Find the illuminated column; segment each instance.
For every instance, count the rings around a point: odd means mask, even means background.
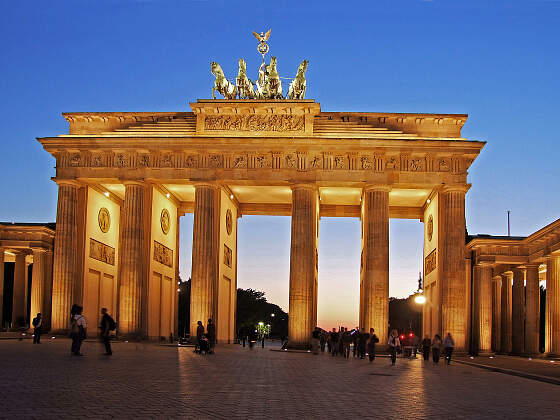
[[[368,331],[372,326],[382,342],[388,336],[389,294],[389,206],[388,201],[390,188],[386,186],[371,186],[364,189],[362,201],[363,209],[363,215],[362,220],[364,235],[362,282],[361,292],[363,295],[362,300],[361,317],[362,323],[360,327]]]
[[[526,281],[526,299],[525,332],[524,352],[528,354],[536,354],[539,350],[540,309],[539,269],[539,264],[528,264],[526,267],[525,277]]]
[[[52,300],[52,329],[57,332],[61,332],[69,328],[71,307],[73,303],[75,285],[78,275],[79,254],[78,249],[78,195],[79,185],[72,181],[59,181],[56,227],[54,250]]]
[[[190,318],[190,330],[192,338],[196,336],[197,321],[201,321],[205,327],[209,318],[216,320],[218,273],[218,253],[219,191],[217,186],[210,184],[196,184],[195,189],[195,202],[193,232],[191,293]]]
[[[501,342],[500,351],[503,353],[510,353],[512,349],[512,272],[507,272],[500,275],[502,276],[501,290]]]
[[[26,323],[26,260],[26,252],[17,252],[15,255],[15,263],[13,287],[13,297],[12,320],[12,329],[25,327]]]
[[[491,347],[492,351],[496,352],[500,351],[501,347],[501,276],[496,276],[492,278],[492,340]]]
[[[560,355],[560,254],[550,254],[547,259],[546,284],[546,316],[545,339],[545,350],[548,355]]]
[[[42,248],[33,248],[33,255],[32,278],[30,319],[32,319],[39,313],[43,314],[47,312],[44,307],[45,295],[45,288],[47,268],[47,259],[46,250]]]
[[[125,195],[123,217],[121,223],[121,239],[120,252],[121,264],[119,280],[119,333],[144,338],[147,334],[147,320],[145,319],[147,295],[147,268],[149,264],[150,247],[146,240],[150,237],[149,230],[152,209],[149,189],[142,182],[125,182]]]
[[[513,279],[512,302],[512,353],[518,355],[523,353],[524,349],[524,318],[525,314],[524,283],[524,270],[515,268],[517,269],[513,269]]]
[[[440,225],[443,229],[440,245],[441,277],[441,318],[442,334],[446,335],[449,331],[454,338],[456,350],[466,350],[467,326],[467,294],[465,276],[465,195],[466,187],[459,186],[457,187],[444,187],[439,194],[439,203]]]
[[[1,328],[2,330],[4,321],[3,316],[3,301],[4,281],[4,270],[5,256],[5,252],[4,248],[0,247],[0,330]]]
[[[294,348],[308,348],[316,317],[315,311],[316,309],[315,300],[317,227],[318,217],[318,193],[315,185],[293,185],[292,190],[292,210],[291,233],[289,306],[289,347]]]
[[[473,326],[474,342],[479,352],[487,352],[491,350],[492,326],[492,267],[481,265],[476,265],[474,272],[474,319]]]

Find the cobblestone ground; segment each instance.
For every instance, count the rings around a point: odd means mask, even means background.
[[[449,366],[426,364],[419,360],[398,360],[395,367],[390,366],[387,358],[379,358],[372,364],[363,360],[333,358],[327,355],[275,352],[258,348],[252,351],[235,345],[217,347],[216,355],[204,356],[193,354],[192,349],[128,343],[115,344],[113,357],[102,355],[101,345],[94,342],[84,343],[85,357],[70,357],[68,339],[45,340],[41,346],[11,340],[0,342],[0,418],[7,418],[205,418],[227,419],[236,418],[415,418],[461,418],[478,419],[491,418],[558,419],[560,415],[560,386],[487,371],[459,364]]]

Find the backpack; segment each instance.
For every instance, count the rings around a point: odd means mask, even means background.
[[[117,330],[116,329],[116,323],[112,317],[108,315],[107,316],[108,330],[111,331]]]
[[[77,320],[74,316],[71,321],[71,334],[80,335],[84,334],[83,333],[83,326],[82,328],[79,324],[78,326],[78,318]]]
[[[32,323],[33,327],[37,327],[37,326],[39,323],[39,317],[38,319],[37,317],[33,319]]]

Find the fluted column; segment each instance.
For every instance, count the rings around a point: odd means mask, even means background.
[[[294,348],[305,348],[309,346],[314,321],[316,319],[315,292],[316,238],[318,213],[317,208],[318,194],[315,185],[294,185],[292,189],[291,251],[290,256],[289,319],[289,347]]]
[[[4,248],[0,247],[0,331],[3,327],[4,322],[3,315],[3,308],[4,282],[4,270],[5,256],[5,252]]]
[[[524,327],[525,307],[524,284],[525,277],[524,276],[524,270],[517,268],[513,270],[512,308],[512,353],[518,355],[524,353]]]
[[[503,353],[510,353],[512,350],[512,272],[507,272],[500,275],[502,276],[501,292],[501,344],[500,351]]]
[[[58,198],[55,241],[54,245],[52,316],[51,321],[53,330],[60,332],[69,328],[71,306],[74,302],[74,291],[77,278],[79,252],[78,247],[78,195],[79,185],[74,182],[58,182]]]
[[[364,237],[362,283],[361,291],[362,297],[361,319],[362,323],[360,327],[368,331],[372,326],[382,341],[388,336],[389,310],[389,207],[388,203],[390,187],[385,186],[371,186],[364,189],[362,202],[363,208],[363,223]]]
[[[547,259],[546,286],[546,316],[545,339],[545,350],[549,355],[560,356],[560,254],[551,254]]]
[[[467,328],[467,298],[465,266],[465,197],[466,187],[444,187],[439,195],[440,217],[440,229],[444,228],[440,238],[441,283],[441,308],[442,332],[445,336],[449,331],[454,338],[456,349],[461,350],[466,350]]]
[[[26,260],[26,253],[22,252],[17,252],[15,256],[14,281],[13,282],[13,296],[12,319],[12,328],[20,328],[26,326]]]
[[[119,333],[144,338],[147,334],[146,320],[144,314],[147,289],[147,265],[149,265],[149,245],[146,241],[149,237],[149,225],[151,210],[151,201],[148,196],[148,188],[141,182],[126,182],[123,218],[121,222],[121,243],[120,247],[121,269],[119,279]]]
[[[492,326],[492,269],[490,266],[476,265],[474,272],[474,319],[473,326],[474,342],[479,352],[487,352],[491,350]]]
[[[45,313],[44,303],[45,295],[45,277],[47,268],[46,265],[46,250],[41,248],[33,248],[33,256],[32,277],[30,319],[32,319],[39,313]]]
[[[539,276],[539,264],[526,265],[526,272],[525,276],[526,282],[526,306],[525,329],[525,337],[524,352],[528,354],[535,354],[539,352],[540,311],[540,299]]]
[[[216,319],[218,273],[217,260],[218,256],[219,208],[219,190],[217,186],[210,184],[197,184],[195,188],[195,201],[193,233],[191,292],[190,321],[190,328],[191,336],[196,337],[197,321],[201,321],[205,327],[209,318]]]
[[[496,276],[492,278],[492,336],[491,349],[495,352],[501,351],[501,276]]]

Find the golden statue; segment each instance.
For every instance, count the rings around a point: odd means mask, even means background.
[[[293,100],[305,99],[306,84],[305,73],[307,69],[308,64],[308,60],[303,60],[299,67],[295,78],[290,84],[288,94],[288,99]]]
[[[237,94],[237,90],[236,86],[229,81],[226,77],[220,65],[215,62],[211,62],[211,73],[216,77],[214,86],[212,88],[212,93],[213,99],[216,99],[215,95],[215,91],[217,91],[224,96],[225,99],[236,99]]]
[[[239,61],[239,70],[238,75],[236,79],[236,83],[239,99],[255,99],[255,94],[253,84],[249,78],[247,77],[245,60],[242,57]]]

